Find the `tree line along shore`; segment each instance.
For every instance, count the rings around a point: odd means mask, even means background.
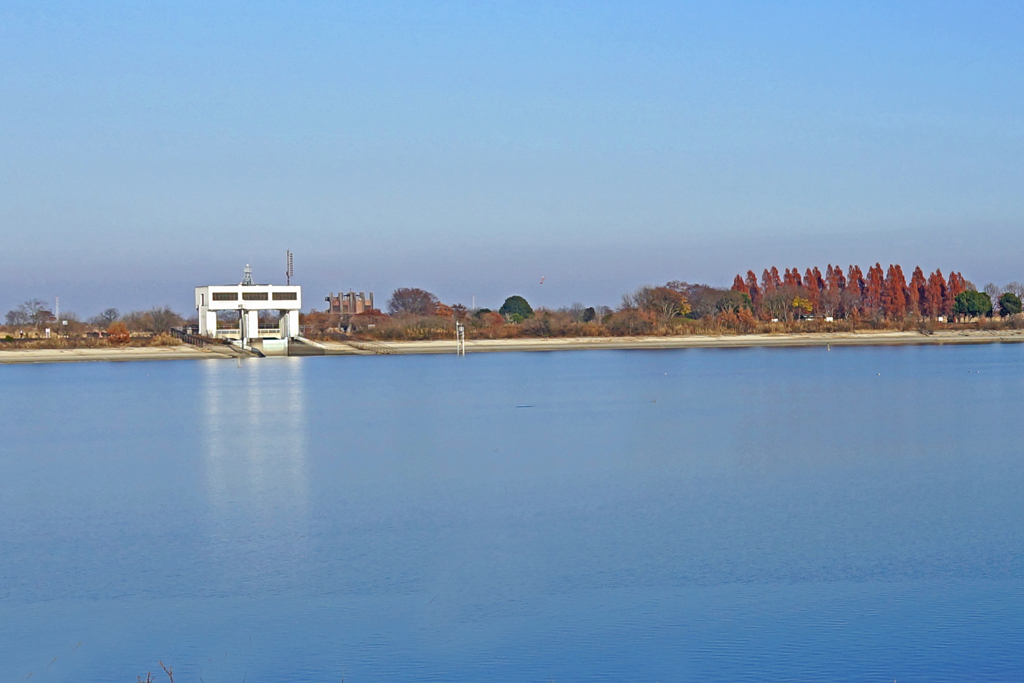
[[[461,304],[446,305],[431,293],[417,288],[397,288],[388,300],[386,312],[375,309],[344,317],[316,311],[304,315],[303,323],[310,337],[325,339],[351,337],[382,341],[407,341],[451,338],[454,323],[463,323],[468,339],[489,339],[781,334],[869,331],[914,331],[930,334],[940,330],[1024,330],[1021,308],[1024,285],[1014,282],[1001,287],[990,283],[981,291],[955,271],[944,277],[938,269],[927,276],[917,267],[908,282],[900,265],[890,265],[887,272],[877,263],[865,272],[858,266],[807,269],[802,275],[797,268],[765,268],[760,279],[750,270],[745,277],[738,275],[729,290],[679,281],[643,286],[624,296],[616,308],[578,303],[557,309],[532,307],[523,296],[510,295],[496,312],[486,308],[471,311]]]
[[[882,331],[932,333],[943,331],[1008,331],[1024,329],[1021,301],[1024,286],[1016,281],[1001,287],[990,283],[980,291],[955,270],[944,276],[938,269],[927,275],[918,266],[907,280],[900,265],[890,265],[886,271],[877,263],[864,272],[859,266],[808,268],[801,274],[797,268],[765,268],[759,278],[752,270],[736,277],[730,289],[678,281],[643,286],[623,296],[618,306],[588,306],[579,302],[560,308],[534,308],[523,296],[510,295],[497,310],[442,303],[437,296],[420,288],[404,287],[393,290],[384,310],[369,309],[352,316],[312,310],[300,316],[303,336],[316,340],[419,341],[453,339],[455,326],[461,323],[469,340],[764,335]],[[85,321],[69,311],[57,318],[41,300],[30,300],[7,312],[0,334],[0,349],[91,348],[176,346],[182,342],[169,334],[170,330],[195,324],[195,317],[186,317],[165,306],[123,314],[112,307]],[[260,322],[276,323],[271,313]],[[230,326],[233,313],[228,312],[224,321]]]

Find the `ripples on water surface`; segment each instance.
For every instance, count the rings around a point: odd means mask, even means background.
[[[129,681],[164,662],[174,665],[176,681],[387,680],[479,681],[658,680],[1006,681],[1024,679],[1024,462],[1020,427],[1024,393],[1024,346],[651,351],[269,359],[236,364],[220,361],[0,366],[0,681]]]

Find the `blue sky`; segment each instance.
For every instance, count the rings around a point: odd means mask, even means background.
[[[237,281],[246,262],[260,281],[282,282],[285,250],[292,249],[308,307],[337,289],[375,290],[380,301],[399,285],[427,287],[445,301],[494,306],[515,292],[540,305],[611,304],[637,285],[681,279],[728,286],[737,271],[754,268],[879,262],[957,270],[978,284],[1023,280],[1024,214],[1024,6],[1019,3],[664,3],[660,2],[510,3],[135,3],[9,2],[0,6],[0,311],[30,297],[61,297],[62,307],[88,316],[107,306],[129,309],[165,304],[187,313],[194,285]]]

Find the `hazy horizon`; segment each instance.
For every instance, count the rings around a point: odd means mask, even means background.
[[[11,2],[0,9],[0,135],[7,160],[0,172],[3,247],[0,251],[0,312],[37,297],[87,317],[109,306],[125,310],[166,305],[189,314],[194,286],[238,281],[247,262],[260,282],[284,282],[284,251],[292,250],[307,310],[336,290],[374,291],[381,303],[398,286],[424,287],[448,302],[494,307],[512,293],[541,306],[614,304],[636,286],[678,279],[724,286],[746,269],[882,263],[958,270],[977,285],[1021,280],[1022,207],[1024,11],[1018,4],[855,6],[726,3],[434,4],[384,2],[372,5],[203,3],[113,4]]]

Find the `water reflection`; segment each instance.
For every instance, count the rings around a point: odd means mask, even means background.
[[[1024,617],[1024,466],[1016,423],[1024,403],[1024,344],[975,347],[708,350],[351,358],[266,359],[241,365],[222,361],[3,367],[6,398],[0,418],[0,680],[130,680],[162,659],[185,680],[338,680],[622,680],[1020,680]],[[38,427],[56,413],[64,419],[40,441]]]
[[[255,532],[259,535],[296,539],[301,536],[307,512],[309,487],[306,457],[305,401],[302,368],[297,359],[276,359],[262,362],[243,362],[241,366],[222,362],[204,363],[202,374],[205,425],[202,431],[207,494],[215,525],[220,527],[225,540],[231,538],[236,541]]]

